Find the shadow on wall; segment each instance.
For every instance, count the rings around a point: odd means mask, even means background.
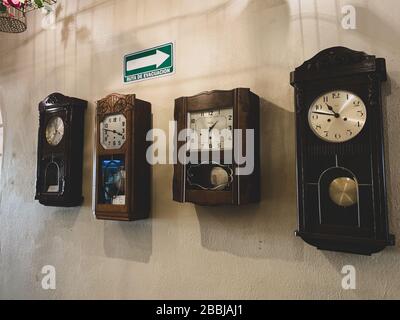
[[[165,24],[170,24],[174,22],[182,22],[199,17],[208,16],[212,17],[225,11],[232,19],[236,19],[240,15],[248,19],[255,19],[254,27],[248,35],[247,40],[242,46],[252,48],[255,56],[253,61],[257,61],[252,68],[237,65],[235,69],[230,69],[228,73],[216,68],[213,74],[208,72],[200,77],[194,78],[186,74],[183,79],[175,79],[174,86],[178,84],[187,84],[188,79],[197,80],[201,78],[224,77],[247,72],[256,72],[260,65],[267,66],[270,62],[270,58],[276,57],[276,52],[283,52],[285,48],[284,41],[278,40],[282,47],[273,51],[267,50],[269,54],[261,54],[265,48],[270,48],[270,43],[277,42],[276,35],[272,32],[264,32],[274,27],[282,32],[283,28],[287,29],[288,12],[285,13],[284,18],[277,19],[273,14],[269,14],[269,9],[283,7],[287,12],[288,6],[284,0],[253,0],[246,2],[242,0],[230,0],[211,7],[203,11],[173,16],[169,18],[135,27],[125,32],[113,35],[113,43],[118,44],[117,48],[113,45],[114,50],[104,50],[101,55],[90,54],[90,59],[84,64],[86,68],[82,69],[82,61],[77,66],[77,59],[67,61],[65,55],[60,57],[65,61],[55,66],[49,64],[44,73],[37,75],[39,79],[35,79],[35,83],[45,83],[46,91],[65,91],[70,88],[75,92],[85,91],[78,86],[77,75],[93,75],[92,65],[101,64],[109,60],[113,68],[120,69],[120,60],[116,60],[114,54],[118,48],[125,52],[143,49],[144,45],[136,37],[140,31],[149,30]],[[77,27],[77,16],[84,13],[88,13],[95,8],[106,4],[110,5],[110,1],[100,1],[83,8],[74,7],[72,15],[62,16],[64,11],[68,11],[68,3],[60,3],[56,8],[57,24],[61,24],[61,44],[66,48],[70,41],[76,41],[71,45],[71,49],[76,52],[70,52],[69,56],[85,55],[83,49],[85,44],[90,43],[93,50],[93,40],[90,27],[85,26]],[[113,91],[120,90],[120,76],[117,72],[115,80],[102,68],[96,70],[98,84],[97,88],[104,88],[103,90]],[[36,32],[30,32],[13,50],[25,45],[37,38],[37,36],[46,30],[40,29]],[[215,60],[222,61],[226,58],[224,52],[219,52]],[[73,77],[75,87],[65,81]],[[112,1],[112,6],[117,7],[117,1]],[[261,12],[261,15],[255,15],[254,12]],[[220,30],[220,38],[224,36]],[[202,44],[197,44],[200,50]],[[91,88],[91,95],[95,89]],[[14,62],[7,65],[16,65]],[[147,87],[153,86],[150,82]],[[53,88],[56,83],[58,88]],[[207,54],[213,54],[210,50]],[[75,34],[75,38],[71,37]]]
[[[375,41],[383,42],[392,46],[398,48],[398,40],[400,35],[399,31],[391,27],[390,26],[387,21],[376,15],[371,9],[363,7],[356,7],[357,17],[357,31],[359,31]]]
[[[240,257],[247,257],[259,259],[278,259],[290,261],[302,261],[304,244],[293,235],[297,227],[295,158],[295,145],[294,114],[285,110],[262,99],[261,104],[261,146],[262,196],[261,203],[242,207],[202,207],[196,206],[196,210],[200,224],[202,246],[213,251],[224,251]]]
[[[85,26],[78,28],[76,28],[76,18],[75,14],[71,14],[62,19],[61,40],[61,41],[64,45],[64,50],[67,46],[71,31],[75,33],[78,41],[85,41],[89,39],[91,34],[90,30]],[[56,21],[60,20],[59,16],[60,16],[64,8],[63,8],[62,4],[59,4],[56,8]]]
[[[400,96],[392,96],[392,88],[396,88],[396,93],[400,85],[394,80],[399,78],[400,73],[396,72],[389,77],[387,82],[383,87],[383,112],[385,148],[386,164],[386,182],[388,197],[388,209],[390,224],[390,232],[396,236],[396,246],[398,250],[400,247],[400,218],[399,214],[400,209],[399,196],[399,188],[400,175],[397,165],[400,154],[400,148],[397,143],[400,135],[400,129],[398,125],[400,118],[398,108],[398,103],[391,103],[393,98],[394,99],[400,100]],[[393,140],[389,137],[396,137]]]
[[[76,242],[70,238],[72,234],[79,216],[82,210],[80,207],[72,208],[59,208],[47,207],[37,204],[43,215],[48,217],[41,225],[38,233],[38,237],[35,241],[36,250],[33,256],[33,266],[40,266],[44,260],[51,263],[57,259],[53,258],[59,256],[64,250],[64,244],[71,244]]]
[[[149,263],[152,253],[152,219],[147,219],[149,220],[138,221],[130,223],[122,222],[105,222],[104,229],[104,249],[107,257],[112,258],[135,261],[142,263]]]
[[[0,131],[1,129],[0,136],[0,145],[1,143],[0,150],[0,207],[1,209],[3,184],[2,181],[5,179],[2,179],[3,168],[4,164],[4,151],[5,143],[4,145],[5,137],[5,131],[6,131],[4,127],[6,122],[5,118],[5,114],[3,111],[3,90],[1,86],[0,87]],[[1,210],[0,211],[0,216],[1,214]]]

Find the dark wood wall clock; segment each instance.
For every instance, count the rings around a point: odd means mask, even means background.
[[[146,140],[146,136],[151,127],[151,104],[147,102],[137,99],[135,95],[128,95],[112,94],[97,102],[97,111],[96,124],[97,128],[96,141],[96,190],[95,213],[97,218],[105,220],[128,221],[144,219],[148,218],[150,213],[151,181],[151,168],[146,159],[146,151],[150,145]]]
[[[385,163],[381,88],[383,82],[387,80],[386,64],[384,59],[341,47],[334,47],[321,52],[298,68],[291,75],[291,83],[295,88],[297,132],[298,205],[299,211],[299,230],[297,234],[306,242],[320,249],[366,255],[370,255],[395,244],[395,238],[389,232],[385,177]]]
[[[185,141],[178,141],[178,135],[176,135],[176,150],[187,147],[187,156],[196,154],[198,159],[202,159],[202,154],[208,154],[208,161],[191,161],[184,163],[179,162],[175,165],[173,185],[173,199],[178,202],[188,202],[205,206],[231,205],[236,206],[243,205],[260,201],[260,167],[259,130],[260,98],[248,89],[241,88],[228,91],[215,91],[202,93],[195,96],[178,98],[175,103],[175,119],[178,131],[190,130],[196,139],[189,135]],[[235,144],[234,134],[236,129],[246,130],[250,129],[254,130],[255,142],[254,155],[254,171],[249,175],[237,175],[238,164],[233,155],[239,146]],[[220,132],[232,133],[222,138],[216,138]],[[219,154],[219,161],[214,161],[213,153]],[[243,139],[241,149],[245,153],[245,139]]]
[[[38,143],[38,149],[36,195],[35,199],[45,206],[68,207],[80,206],[83,202],[82,189],[84,118],[85,111],[87,107],[87,101],[74,98],[67,97],[59,93],[54,93],[49,96],[39,104],[40,120]]]

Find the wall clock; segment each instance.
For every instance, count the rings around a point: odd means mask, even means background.
[[[191,160],[184,163],[178,161],[174,171],[173,192],[174,200],[180,202],[189,202],[199,205],[209,206],[228,205],[233,205],[237,206],[260,201],[260,161],[259,138],[259,125],[260,103],[259,97],[247,89],[235,89],[230,91],[215,91],[202,93],[191,97],[183,97],[176,100],[175,107],[175,119],[178,125],[178,133],[189,130],[186,139],[177,139],[176,143],[177,150],[186,149],[187,155]],[[243,130],[243,138],[245,130],[253,130],[255,148],[250,151],[254,160],[254,170],[248,175],[239,175],[237,170],[240,166],[236,160],[234,154],[239,148],[239,143],[244,155],[246,151],[245,138],[240,142],[235,140],[235,136],[239,129]],[[192,161],[193,156],[199,161]]]
[[[97,127],[96,142],[96,164],[95,183],[96,187],[95,202],[95,214],[98,219],[108,220],[127,221],[145,219],[149,217],[150,210],[151,184],[151,168],[146,159],[146,151],[150,144],[146,140],[146,136],[152,126],[151,109],[150,103],[137,99],[135,95],[128,95],[112,94],[97,102],[97,112],[96,123]]]
[[[54,93],[46,98],[39,104],[40,120],[38,143],[38,156],[36,192],[35,199],[45,206],[69,207],[79,206],[83,203],[82,188],[83,152],[84,122],[84,116],[87,106],[87,102],[76,98],[67,97],[59,93]]]
[[[367,255],[379,252],[387,246],[393,246],[396,240],[389,232],[387,202],[386,196],[383,121],[381,90],[382,83],[387,80],[385,59],[341,47],[334,47],[321,52],[298,68],[291,75],[291,83],[295,88],[297,132],[298,203],[299,213],[299,230],[297,234],[306,242],[320,249]]]

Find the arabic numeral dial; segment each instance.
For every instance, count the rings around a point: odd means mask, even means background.
[[[317,137],[325,141],[333,143],[342,143],[352,140],[360,134],[364,128],[367,121],[367,110],[364,102],[360,97],[353,93],[345,91],[332,91],[319,96],[312,104],[309,110],[308,119],[310,128]]]
[[[109,150],[114,150],[121,149],[123,145],[124,145],[126,141],[127,131],[127,121],[125,116],[121,114],[117,114],[115,115],[111,115],[106,117],[100,124],[100,142],[104,149]]]
[[[58,117],[55,117],[51,118],[47,125],[46,130],[46,139],[49,145],[54,146],[52,147],[58,146],[61,142],[64,136],[65,127],[62,118]]]
[[[233,147],[234,119],[234,113],[232,108],[224,108],[222,109],[216,108],[211,110],[189,113],[188,118],[189,122],[187,127],[191,130],[190,145],[190,151],[212,151],[231,150]]]

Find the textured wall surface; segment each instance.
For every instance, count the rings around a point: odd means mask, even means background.
[[[400,298],[400,247],[389,249],[371,258],[337,253],[319,252],[293,236],[297,226],[295,180],[295,152],[293,91],[289,84],[289,72],[321,50],[331,46],[342,45],[387,58],[390,80],[385,88],[390,219],[392,231],[400,241],[400,140],[400,87],[400,22],[398,15],[400,4],[398,0],[368,1],[264,0],[59,0],[56,26],[49,30],[42,29],[40,13],[30,14],[28,32],[20,35],[0,34],[0,103],[5,125],[4,160],[1,179],[0,230],[0,298],[83,298],[161,299],[188,298],[242,299],[309,298]],[[133,223],[97,222],[91,212],[92,160],[95,101],[112,92],[133,93],[153,104],[155,127],[167,130],[169,120],[173,119],[174,98],[214,89],[230,89],[241,86],[249,87],[262,98],[262,200],[260,204],[238,209],[197,207],[190,204],[183,205],[172,202],[172,166],[154,166],[152,220]],[[55,90],[90,101],[85,131],[84,189],[85,203],[81,208],[72,209],[44,208],[34,201],[38,116],[37,103]],[[122,83],[122,58],[125,54],[170,41],[176,41],[177,72],[174,76],[128,85]],[[342,5],[351,3],[357,8],[357,30],[344,30],[340,25]],[[357,291],[344,291],[341,286],[343,265],[355,265],[357,272]],[[57,272],[57,291],[43,291],[41,268],[46,265],[55,265]]]

